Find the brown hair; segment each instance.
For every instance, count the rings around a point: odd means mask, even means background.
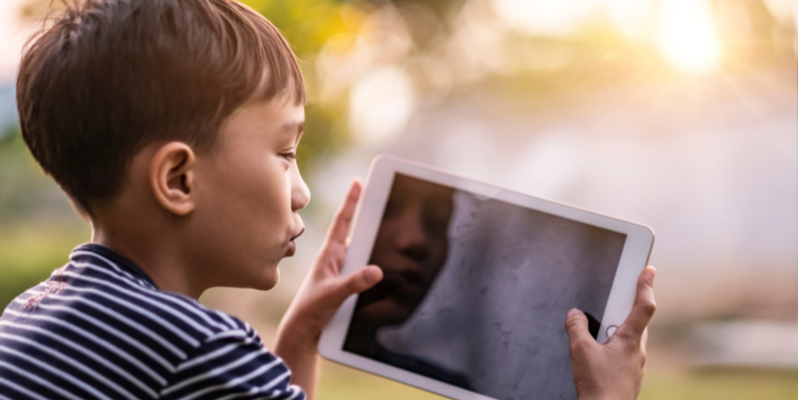
[[[146,145],[161,140],[178,140],[186,142],[202,151],[211,150],[223,121],[238,107],[253,98],[270,99],[286,91],[298,105],[305,102],[304,84],[298,63],[288,44],[275,26],[253,10],[233,0],[75,0],[50,25],[30,41],[21,61],[17,84],[17,101],[22,135],[31,152],[44,171],[53,177],[81,212],[91,213],[90,203],[96,200],[108,200],[118,193],[132,157]]]

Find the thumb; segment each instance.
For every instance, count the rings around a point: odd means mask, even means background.
[[[383,272],[378,266],[370,265],[359,270],[345,277],[343,277],[344,281],[340,288],[342,297],[345,298],[353,294],[362,292],[370,288],[379,282],[383,277]]]
[[[570,344],[574,344],[581,340],[585,340],[589,339],[594,340],[592,337],[588,327],[588,319],[584,313],[576,308],[572,308],[568,313],[565,323],[565,329],[568,335]]]

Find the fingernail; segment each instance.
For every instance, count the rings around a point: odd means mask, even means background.
[[[648,278],[651,282],[651,284],[654,280],[656,275],[656,271],[655,267],[651,266],[649,266],[648,269]]]
[[[372,267],[368,267],[368,269],[366,272],[366,276],[367,280],[371,283],[375,283],[381,280],[383,275],[381,270],[377,267],[371,266]]]
[[[572,308],[568,313],[568,317],[578,314],[582,312],[576,308]]]

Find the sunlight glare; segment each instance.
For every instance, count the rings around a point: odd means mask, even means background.
[[[592,0],[493,0],[493,4],[496,14],[512,26],[523,32],[534,35],[549,35],[562,36],[572,34],[584,22],[591,16],[596,7],[596,1]]]
[[[602,0],[603,6],[607,15],[616,28],[629,39],[636,40],[644,38],[647,32],[647,28],[650,23],[651,1],[647,0]]]
[[[716,33],[710,3],[706,0],[662,0],[660,17],[661,21],[658,39],[659,49],[668,62],[680,70],[691,72],[705,72],[713,69],[718,65],[721,55],[720,44]]]

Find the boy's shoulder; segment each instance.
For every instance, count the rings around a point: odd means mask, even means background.
[[[174,336],[191,348],[196,348],[204,342],[222,334],[230,335],[232,331],[257,336],[249,324],[225,313],[208,308],[196,300],[180,294],[159,290],[150,278],[131,261],[103,246],[89,243],[79,246],[72,251],[69,263],[55,271],[50,278],[22,294],[6,309],[15,315],[34,318],[38,315],[46,316],[51,311],[62,312],[78,318],[89,317],[88,322],[98,327],[103,327],[129,335],[157,333],[161,336]],[[113,325],[101,325],[105,319],[113,320]]]
[[[49,279],[23,293],[7,307],[0,319],[0,388],[6,375],[32,383],[47,380],[38,393],[51,397],[112,398],[179,397],[196,395],[230,395],[248,392],[263,393],[259,388],[274,382],[270,389],[297,395],[299,390],[288,385],[290,374],[284,363],[265,348],[256,332],[245,322],[221,312],[207,308],[195,300],[179,294],[161,291],[135,264],[107,248],[92,243],[75,248],[68,264],[54,272]],[[248,376],[248,371],[257,373],[244,380],[232,381],[232,376]]]

